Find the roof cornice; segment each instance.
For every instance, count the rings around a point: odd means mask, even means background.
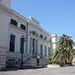
[[[23,20],[27,22],[29,20],[14,10],[5,6],[4,5],[0,3],[0,8],[1,8],[10,14],[14,15],[19,18],[21,18]]]

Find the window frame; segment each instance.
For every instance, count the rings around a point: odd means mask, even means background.
[[[10,52],[14,52],[15,50],[15,42],[16,36],[12,34],[10,35],[10,39],[9,50]]]
[[[15,19],[11,19],[10,24],[14,25],[15,26],[19,25],[18,24],[18,23]]]
[[[20,28],[24,30],[26,30],[26,26],[22,24],[21,24]]]

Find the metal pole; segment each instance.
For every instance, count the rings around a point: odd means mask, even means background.
[[[26,34],[26,52],[27,54],[28,46],[28,24],[27,22]],[[21,53],[21,69],[23,69],[23,50]]]
[[[23,69],[23,60],[24,48],[24,37],[22,37],[21,40],[21,69]]]
[[[23,53],[21,53],[21,69],[23,69]]]
[[[28,46],[28,23],[27,21],[27,25],[26,34],[26,52],[27,54]]]

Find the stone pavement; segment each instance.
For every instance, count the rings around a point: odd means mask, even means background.
[[[2,71],[1,70],[0,75],[75,75],[75,66],[71,66],[73,67],[68,67],[54,68],[45,68],[33,69],[29,69],[21,70],[7,71]]]

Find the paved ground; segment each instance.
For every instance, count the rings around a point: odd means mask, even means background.
[[[2,71],[1,70],[0,75],[75,75],[75,66],[71,67],[67,67],[55,68],[47,68],[33,69],[22,70],[8,71]]]

